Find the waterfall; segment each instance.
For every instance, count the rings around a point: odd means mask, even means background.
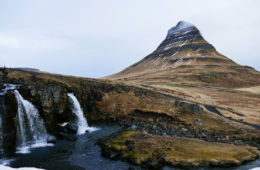
[[[83,112],[81,108],[80,104],[77,99],[74,95],[73,93],[68,93],[69,101],[71,102],[72,106],[72,112],[76,115],[77,119],[78,132],[76,132],[80,135],[83,134],[87,131],[92,132],[98,129],[94,127],[89,127],[86,119],[84,116]]]
[[[36,107],[28,101],[23,98],[17,90],[14,91],[17,101],[18,105],[17,124],[17,153],[28,153],[30,148],[41,147],[50,145],[51,144],[47,144],[47,140],[48,136],[44,123],[44,122],[41,118]]]

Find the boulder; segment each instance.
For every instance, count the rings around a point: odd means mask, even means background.
[[[195,113],[199,113],[199,114],[203,112],[202,106],[201,108],[199,104],[189,103],[181,101],[176,100],[175,102],[175,106],[180,107],[185,110],[189,110]]]

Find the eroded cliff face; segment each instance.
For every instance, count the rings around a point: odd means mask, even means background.
[[[214,135],[218,135],[213,140],[224,140],[232,138],[259,141],[260,137],[259,129],[241,122],[234,121],[221,116],[220,112],[215,112],[211,109],[218,111],[219,108],[189,101],[184,99],[152,90],[115,82],[74,77],[51,74],[34,71],[28,71],[7,70],[3,79],[2,75],[2,81],[4,80],[9,83],[21,84],[19,91],[26,100],[28,100],[36,106],[44,120],[48,131],[55,136],[59,136],[60,132],[64,132],[64,128],[59,125],[65,122],[69,122],[74,121],[75,117],[70,108],[70,103],[66,94],[73,92],[79,101],[87,119],[90,123],[106,121],[116,121],[125,126],[136,126],[140,129],[148,129],[156,133],[156,129],[160,133],[173,134],[177,131],[188,136],[209,139]]]
[[[23,86],[19,88],[19,91],[24,98],[29,101],[35,105],[43,119],[45,120],[45,124],[49,132],[55,134],[55,132],[57,128],[59,123],[65,122],[74,119],[74,117],[72,113],[71,113],[69,109],[69,105],[67,97],[67,89],[60,86],[55,85],[33,84],[29,84]]]
[[[18,106],[14,93],[10,92],[8,92],[4,95],[0,95],[0,104],[1,128],[1,143],[4,154],[8,156],[15,152],[16,148],[16,135],[17,131],[16,126],[17,123],[16,118]]]

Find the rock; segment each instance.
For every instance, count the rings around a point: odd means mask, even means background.
[[[5,86],[2,84],[0,84],[0,90],[5,89]]]
[[[131,152],[132,151],[133,151],[135,147],[134,144],[136,143],[132,140],[127,140],[125,143],[125,144]]]
[[[61,139],[64,139],[70,141],[76,141],[77,139],[76,135],[66,133],[62,132],[60,132],[56,135]]]
[[[16,150],[16,117],[18,108],[18,104],[16,100],[15,94],[9,91],[4,96],[0,96],[1,98],[0,100],[6,104],[2,107],[4,107],[4,112],[1,113],[4,115],[0,115],[3,117],[3,137],[2,146],[5,154],[9,156],[10,155],[14,154]]]
[[[175,102],[175,106],[182,107],[182,109],[186,110],[190,110],[194,112],[195,113],[199,113],[199,114],[203,112],[203,109],[198,105],[200,104],[194,104],[181,101],[176,100]]]
[[[194,123],[197,125],[202,125],[202,123],[200,119],[196,119]]]
[[[137,128],[137,126],[136,125],[132,125],[131,128],[132,130],[136,130]]]
[[[72,134],[76,134],[78,129],[78,127],[76,123],[71,123],[69,122],[65,127],[68,133]]]
[[[53,136],[48,136],[47,141],[47,143],[56,143],[57,141],[57,139]]]

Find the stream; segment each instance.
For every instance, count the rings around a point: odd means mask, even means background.
[[[54,146],[50,146],[39,148],[33,148],[30,153],[25,154],[21,154],[17,153],[10,161],[9,166],[17,168],[20,167],[34,167],[41,168],[49,170],[81,170],[85,169],[90,170],[126,170],[130,167],[137,170],[141,170],[142,168],[134,166],[126,162],[119,161],[115,161],[104,158],[101,154],[101,149],[95,144],[98,139],[120,130],[120,126],[110,125],[103,125],[97,126],[99,130],[81,135],[78,137],[77,141],[58,141]],[[247,170],[256,167],[260,167],[260,159],[245,164],[237,167],[233,167],[227,168],[233,170]],[[188,169],[201,170],[209,170],[228,169],[226,168],[220,168],[203,167],[199,168],[190,168]],[[164,167],[163,170],[179,170],[179,168]]]

